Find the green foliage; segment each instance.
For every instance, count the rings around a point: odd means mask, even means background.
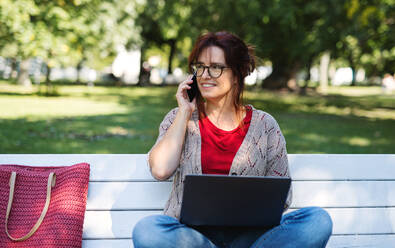
[[[34,57],[41,57],[50,67],[86,65],[100,70],[111,62],[120,46],[124,46],[128,49],[141,49],[144,60],[155,50],[162,49],[168,58],[169,71],[175,65],[186,68],[186,60],[195,39],[201,33],[207,31],[229,30],[256,47],[256,52],[262,63],[270,62],[273,66],[274,84],[281,85],[281,78],[288,79],[295,76],[297,71],[307,69],[324,52],[330,52],[332,59],[341,59],[354,69],[365,68],[368,75],[380,75],[386,72],[392,72],[395,67],[395,19],[395,0],[333,0],[329,1],[315,0],[311,1],[293,0],[227,0],[221,1],[205,0],[42,0],[1,0],[0,5],[0,56],[14,58],[21,60]]]
[[[190,46],[183,45],[186,39],[194,39],[202,32],[209,31],[228,30],[235,33],[256,47],[256,51],[262,62],[270,61],[274,68],[274,72],[279,74],[274,83],[279,83],[279,78],[289,78],[295,75],[295,71],[306,69],[325,52],[330,52],[333,59],[342,59],[355,69],[366,67],[369,74],[376,74],[380,72],[393,70],[395,61],[394,52],[395,35],[394,28],[394,8],[393,0],[377,0],[373,1],[353,0],[312,1],[278,0],[246,0],[232,1],[194,0],[170,1],[148,0],[140,4],[139,15],[137,23],[142,29],[142,36],[148,48],[153,46],[162,48],[170,39],[177,39],[178,47],[185,59],[190,51]]]
[[[41,57],[50,67],[69,66],[76,66],[79,62],[83,61],[95,68],[101,68],[108,65],[108,59],[115,56],[118,45],[129,45],[139,43],[139,37],[136,33],[134,25],[135,12],[133,1],[121,0],[108,1],[104,0],[84,0],[66,1],[62,0],[52,1],[12,0],[0,1],[0,56],[24,59],[35,57]],[[103,60],[107,63],[103,64],[97,63]]]
[[[344,58],[349,61],[349,65],[355,68],[364,68],[369,76],[380,76],[387,72],[393,72],[395,65],[395,50],[394,46],[395,42],[395,1],[391,0],[377,0],[373,1],[353,0],[349,0],[344,3],[347,13],[346,26],[342,30],[342,35],[338,42],[335,51],[335,57]]]

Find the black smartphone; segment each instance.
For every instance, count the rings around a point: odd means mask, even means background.
[[[193,77],[192,78],[193,82],[194,83],[190,84],[191,89],[189,89],[188,88],[187,93],[189,97],[190,102],[192,102],[195,97],[196,97],[198,90],[196,75],[197,74],[193,73]]]

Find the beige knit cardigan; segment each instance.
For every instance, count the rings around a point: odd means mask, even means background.
[[[290,177],[287,156],[285,140],[276,121],[272,116],[265,112],[257,109],[250,105],[253,111],[250,125],[247,133],[240,147],[235,156],[228,175],[274,176],[279,177]],[[187,125],[187,129],[184,143],[180,159],[180,164],[175,173],[173,180],[172,191],[164,209],[164,214],[179,219],[183,188],[183,182],[186,174],[202,174],[201,165],[201,138],[198,120],[198,112],[194,110]],[[173,108],[164,118],[159,128],[159,134],[156,143],[160,141],[175,119],[178,108]],[[285,210],[290,206],[292,197],[292,190],[290,190],[286,203]]]

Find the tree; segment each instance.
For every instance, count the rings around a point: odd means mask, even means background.
[[[263,83],[263,87],[276,89],[295,86],[295,77],[297,72],[302,69],[322,53],[333,48],[337,35],[337,26],[340,26],[344,12],[342,1],[310,1],[280,0],[276,1],[272,0],[261,1],[255,0],[225,1],[194,1],[186,1],[192,8],[191,13],[200,14],[190,18],[192,26],[204,31],[228,30],[235,33],[243,39],[256,46],[257,56],[263,60],[272,62],[273,72]]]
[[[141,47],[141,62],[140,77],[144,71],[142,66],[143,62],[146,58],[146,51],[153,47],[159,47],[168,46],[168,74],[171,74],[173,70],[173,62],[179,48],[182,50],[186,40],[191,41],[191,36],[198,34],[195,27],[191,25],[191,21],[194,17],[191,11],[192,7],[189,1],[183,0],[179,1],[175,0],[160,1],[156,0],[147,0],[138,6],[138,16],[136,20],[137,25],[141,28],[140,34],[143,41]],[[189,41],[189,49],[191,45]],[[203,17],[199,16],[200,20]]]
[[[140,43],[140,39],[135,26],[135,19],[137,14],[135,8],[135,2],[128,0],[118,0],[112,1],[96,0],[94,1],[88,1],[85,6],[81,6],[76,10],[75,17],[78,21],[72,22],[73,26],[70,30],[70,35],[72,35],[72,47],[80,53],[80,60],[78,64],[82,65],[85,63],[91,67],[98,69],[102,68],[110,63],[116,55],[117,50],[121,45],[129,49],[136,48]],[[101,63],[103,61],[106,63]]]
[[[344,3],[347,10],[347,20],[348,24],[343,31],[343,35],[339,40],[335,52],[336,57],[345,59],[353,71],[353,76],[352,85],[355,85],[355,73],[358,68],[362,68],[366,69],[368,75],[377,76],[386,72],[392,72],[395,67],[395,49],[393,44],[395,44],[395,1],[391,0],[378,0],[372,1],[354,0],[350,0]]]
[[[74,66],[81,67],[85,63],[97,68],[103,67],[104,63],[100,61],[107,61],[106,66],[115,55],[117,46],[135,44],[139,38],[135,33],[134,24],[134,1],[120,0],[111,1],[107,0],[50,1],[46,0],[39,1],[27,0],[13,1],[5,0],[0,2],[0,37],[4,38],[0,43],[0,54],[9,57],[16,57],[24,61],[33,57],[39,57],[46,61],[49,76],[50,68],[62,66]],[[22,70],[20,74],[27,74],[27,70]],[[48,76],[46,81],[50,82]]]
[[[2,56],[13,58],[20,57],[22,61],[21,72],[18,76],[18,83],[26,85],[30,85],[31,83],[28,76],[26,76],[27,72],[27,59],[34,55],[36,43],[34,39],[36,34],[34,27],[30,21],[30,17],[37,14],[39,10],[33,1],[29,0],[13,1],[9,0],[0,1],[0,48]]]

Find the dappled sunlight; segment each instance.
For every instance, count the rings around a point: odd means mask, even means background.
[[[127,187],[127,183],[113,183],[112,182],[111,187],[100,187],[100,190],[96,190],[94,191],[90,190],[89,193],[89,198],[87,202],[87,208],[90,209],[108,209],[115,204],[118,199],[119,201],[119,192],[121,192]],[[95,183],[96,182],[91,182],[90,185]],[[104,202],[103,199],[107,199]]]
[[[344,86],[340,87],[328,87],[327,92],[327,93],[332,94],[341,94],[345,96],[368,96],[377,95],[381,96],[383,94],[382,89],[381,87],[365,86],[354,87],[350,86],[346,87],[347,86]]]
[[[372,199],[375,193],[367,189],[362,188],[358,189],[358,183],[348,183],[336,181],[328,182],[304,182],[294,181],[294,199],[293,206],[296,207],[309,206],[332,207],[336,207],[340,206],[344,207],[367,206],[372,206]]]
[[[393,153],[394,149],[391,145],[393,139],[389,138],[395,134],[392,129],[393,124],[393,120],[369,120],[366,118],[361,119],[354,117],[350,117],[344,118],[339,116],[323,115],[318,115],[314,116],[310,115],[288,114],[274,116],[279,123],[287,142],[287,148],[290,153]],[[368,152],[373,149],[376,152]]]
[[[108,127],[107,130],[108,130],[107,132],[113,135],[124,136],[128,136],[133,135],[133,132],[130,131],[120,126],[116,126],[112,127]]]
[[[14,153],[146,153],[153,144],[158,134],[158,126],[167,112],[178,105],[175,98],[176,87],[116,87],[58,86],[60,97],[46,97],[34,95],[16,95],[20,87],[4,83],[8,87],[0,89],[0,128],[9,132],[0,133],[0,138],[4,141],[0,147],[1,152]],[[314,95],[301,97],[296,94],[258,90],[254,91],[246,91],[246,103],[252,103],[255,108],[264,110],[273,116],[278,122],[287,142],[288,153],[392,153],[394,145],[393,118],[395,107],[388,96],[382,97],[347,97],[340,95],[330,95],[326,96]]]
[[[91,163],[95,165],[95,170],[91,170],[91,180],[110,180],[108,181],[118,180],[116,181],[123,180],[130,181],[130,179],[141,180],[146,181],[150,179],[153,180],[149,172],[145,155],[141,155],[139,159],[136,158],[132,159],[129,158],[130,155],[116,155],[111,154],[105,155],[105,159],[99,161],[95,160]],[[107,164],[112,164],[114,157],[118,160],[116,165],[117,170],[109,169]],[[135,153],[133,156],[137,156]]]
[[[360,198],[364,198],[364,195],[358,195],[358,193],[366,193],[364,192],[358,192],[354,186],[345,184],[340,184],[336,182],[331,182],[329,186],[325,190],[319,191],[316,195],[311,201],[320,206],[332,206],[341,202],[345,202],[348,204],[342,204],[345,206],[360,206]]]
[[[353,116],[369,118],[376,119],[391,119],[395,120],[395,111],[391,109],[391,110],[383,108],[375,108],[367,110],[360,109],[355,107],[342,107],[330,106],[318,105],[314,107],[318,112],[327,114],[342,115],[346,116],[347,115],[353,115]],[[300,107],[300,110],[306,110],[309,108],[307,107]]]
[[[2,118],[13,119],[25,117],[28,108],[28,115],[40,117],[46,119],[49,117],[65,117],[82,116],[105,115],[118,113],[119,114],[128,112],[128,108],[117,103],[111,102],[99,102],[93,101],[87,98],[83,98],[77,99],[60,97],[58,98],[45,98],[43,99],[35,96],[20,98],[12,96],[4,96],[0,98],[0,106],[1,113],[0,117]],[[6,108],[3,106],[9,106]]]
[[[394,103],[395,95],[393,97],[389,96],[375,95],[378,88],[380,87],[363,88],[365,87],[350,87],[345,89],[343,95],[343,87],[330,87],[330,89],[334,88],[332,91],[332,95],[322,96],[318,95],[314,96],[299,96],[295,94],[287,94],[275,92],[247,92],[245,95],[248,100],[269,113],[273,110],[277,110],[298,113],[310,113],[336,115],[340,117],[345,116],[351,116],[374,119],[395,119],[395,107]],[[349,92],[354,92],[354,94],[349,94]]]
[[[320,142],[327,142],[329,139],[329,137],[323,136],[318,134],[312,133],[308,133],[304,135],[303,134],[304,138],[305,139],[309,141]]]
[[[83,234],[83,238],[90,237],[90,238],[94,237],[98,237],[115,238],[116,236],[113,232],[112,230],[113,224],[112,216],[110,211],[101,211],[99,212],[87,211],[86,210],[83,230],[84,230]]]
[[[395,111],[392,109],[376,108],[369,111],[363,110],[356,110],[352,113],[358,116],[371,118],[382,119],[390,119],[395,120]],[[395,102],[395,99],[394,100]]]
[[[355,227],[358,222],[358,220],[360,216],[356,211],[342,211],[342,209],[327,209],[327,210],[330,215],[334,224],[335,223],[337,224],[333,226],[333,234],[337,234],[342,233],[342,234],[346,233],[355,232]]]
[[[333,179],[332,173],[328,170],[322,170],[322,167],[306,166],[293,166],[295,167],[291,167],[291,174],[292,178],[297,178],[300,180],[313,178],[317,178],[329,180]],[[292,162],[290,159],[290,164],[292,164]]]
[[[371,145],[371,141],[366,138],[360,137],[350,137],[352,138],[342,139],[342,141],[351,144],[349,145],[360,146],[367,146]]]

